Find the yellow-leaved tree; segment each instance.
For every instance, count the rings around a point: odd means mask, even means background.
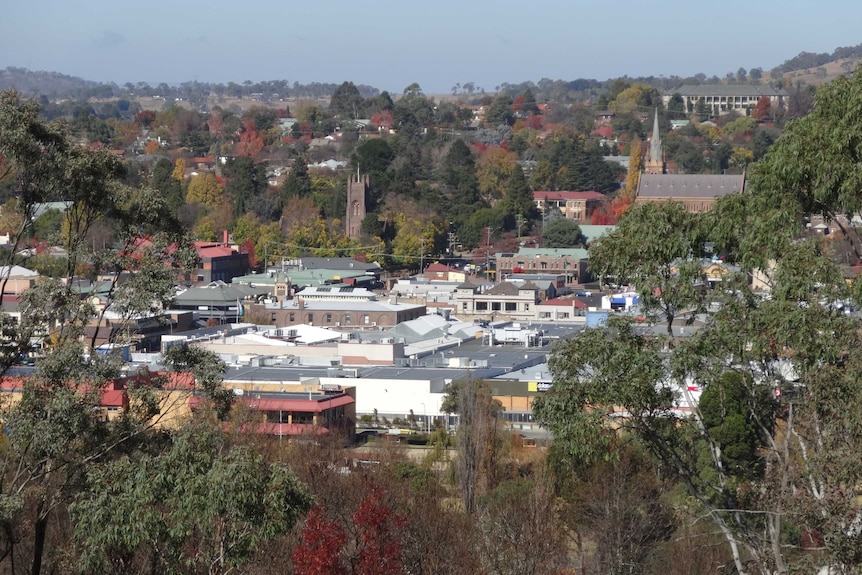
[[[171,177],[178,181],[178,182],[183,183],[185,178],[186,163],[184,158],[178,158],[174,164],[174,168],[172,172]]]
[[[205,173],[193,177],[189,183],[188,189],[186,195],[186,202],[190,204],[196,203],[201,204],[210,208],[214,208],[220,205],[222,201],[224,193],[223,189],[221,185],[213,174]]]

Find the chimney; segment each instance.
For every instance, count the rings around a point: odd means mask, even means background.
[[[297,298],[298,302],[298,308],[300,311],[304,310],[304,300],[301,296]]]
[[[229,243],[229,235],[228,230],[224,230],[223,233],[223,244],[227,246]]]

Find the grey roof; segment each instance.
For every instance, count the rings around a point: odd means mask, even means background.
[[[299,260],[305,269],[347,270],[377,271],[380,270],[380,265],[376,262],[363,262],[347,257],[336,258],[313,257],[302,257]]]
[[[742,96],[755,97],[768,96],[772,97],[777,96],[788,96],[788,93],[782,88],[777,89],[767,84],[760,85],[738,84],[705,84],[701,85],[684,85],[678,88],[668,90],[665,95],[669,96],[678,93],[682,96],[695,97],[718,96]]]
[[[529,281],[527,281],[518,286],[519,282],[505,282],[498,284],[485,292],[488,295],[509,295],[514,296],[518,295],[521,290],[538,290],[537,286]]]
[[[210,284],[212,285],[201,287],[192,287],[176,295],[174,299],[175,302],[185,304],[199,304],[234,303],[238,300],[243,300],[249,295],[257,294],[261,295],[266,293],[266,290],[258,289],[247,286],[232,286],[225,284]]]
[[[714,198],[744,191],[744,175],[690,174],[651,174],[643,173],[640,177],[637,198],[676,198],[680,199],[693,198]]]
[[[39,276],[39,272],[17,265],[10,266],[0,266],[0,277],[18,278],[25,277],[35,277]]]

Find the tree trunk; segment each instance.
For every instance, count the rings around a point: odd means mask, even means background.
[[[40,501],[38,505],[37,514],[37,518],[34,525],[34,543],[33,560],[31,570],[31,575],[40,575],[42,566],[44,549],[48,523],[47,515],[43,515],[44,502]]]

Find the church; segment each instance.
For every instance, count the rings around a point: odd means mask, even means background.
[[[658,114],[656,109],[651,142],[646,154],[644,171],[639,178],[635,202],[639,204],[650,202],[672,201],[681,202],[689,213],[700,213],[710,211],[717,198],[730,194],[744,192],[745,182],[745,174],[737,175],[713,174],[668,174],[660,137]]]

